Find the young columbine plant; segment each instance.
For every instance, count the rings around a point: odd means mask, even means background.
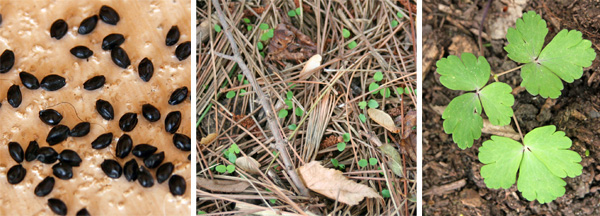
[[[480,161],[485,164],[480,171],[486,186],[495,189],[502,188],[509,189],[516,181],[518,189],[526,199],[546,203],[564,195],[566,182],[561,178],[578,176],[582,173],[581,158],[578,153],[570,150],[571,140],[561,131],[556,131],[554,124],[533,129],[525,135],[521,142],[503,136],[493,136],[482,144],[478,156]],[[524,65],[520,66],[522,79],[521,86],[533,95],[539,95],[545,98],[558,98],[563,88],[562,80],[570,83],[582,76],[584,67],[589,67],[596,56],[589,40],[582,39],[582,33],[575,30],[562,30],[544,47],[544,40],[548,32],[545,20],[532,11],[526,13],[516,23],[516,28],[509,28],[507,33],[508,45],[504,48],[508,53],[509,58]],[[444,131],[452,136],[454,142],[462,149],[473,146],[473,141],[480,138],[483,125],[481,114],[485,112],[491,124],[499,126],[509,125],[514,116],[512,108],[514,101],[511,86],[497,81],[487,85],[491,73],[490,66],[484,56],[476,57],[470,53],[463,53],[461,57],[453,56],[439,60],[437,64],[441,84],[452,90],[470,91],[453,99],[442,114]],[[493,75],[494,81],[504,73]]]

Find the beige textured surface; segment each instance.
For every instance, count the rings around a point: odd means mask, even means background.
[[[180,42],[191,40],[190,31],[190,1],[175,0],[163,1],[65,1],[40,1],[34,0],[18,1],[0,0],[0,11],[3,21],[0,27],[0,52],[10,48],[15,54],[15,65],[8,73],[0,75],[0,174],[0,215],[53,215],[47,205],[47,198],[59,198],[67,204],[69,216],[85,206],[92,215],[189,215],[191,199],[190,163],[187,158],[189,152],[182,152],[173,146],[170,134],[164,131],[164,118],[169,111],[181,110],[183,120],[178,132],[191,136],[190,109],[191,105],[189,99],[176,106],[167,105],[171,91],[182,86],[190,87],[190,58],[180,62],[173,55],[176,46],[168,47],[164,44],[166,33],[172,25],[178,25],[181,32]],[[41,180],[52,173],[51,166],[35,161],[22,163],[28,171],[24,181],[17,185],[9,185],[5,176],[9,168],[17,163],[9,157],[7,146],[8,141],[17,141],[25,150],[30,140],[37,140],[40,146],[48,146],[45,140],[50,128],[38,119],[38,111],[63,102],[74,104],[75,110],[67,104],[54,106],[64,117],[61,123],[71,128],[79,122],[75,112],[85,121],[92,122],[91,131],[86,137],[69,139],[53,147],[59,152],[66,148],[76,150],[83,159],[81,166],[74,168],[74,177],[68,181],[57,179],[54,190],[44,198],[34,196],[34,188]],[[113,158],[117,138],[123,134],[118,125],[118,119],[126,112],[138,112],[138,125],[130,134],[135,144],[150,143],[166,153],[166,160],[175,163],[175,173],[183,176],[187,182],[187,190],[184,196],[174,197],[170,194],[167,183],[157,184],[150,188],[143,188],[137,182],[127,182],[124,176],[116,180],[108,178],[99,167],[104,158]],[[58,91],[30,90],[23,87],[17,75],[22,71],[30,72],[40,80],[48,74],[59,74],[67,79],[67,85]],[[110,52],[101,50],[102,38],[111,33],[122,33],[126,39],[122,46],[130,57],[132,65],[124,70],[116,66],[110,59]],[[102,5],[109,5],[119,13],[121,20],[115,27],[99,21],[94,31],[87,35],[78,35],[77,28],[83,19],[97,13]],[[145,83],[137,76],[137,65],[145,57],[151,58],[156,71],[150,82]],[[100,98],[111,102],[115,109],[115,120],[107,121],[101,118],[95,110],[95,101]],[[6,102],[6,92],[12,84],[20,84],[24,102],[17,109],[13,108]],[[50,37],[49,27],[56,19],[65,19],[69,26],[68,34],[58,41]],[[141,116],[141,107],[145,102],[155,105],[161,111],[161,120],[151,124]],[[101,150],[91,149],[91,143],[99,134],[113,131],[115,138],[108,148]],[[107,83],[102,89],[91,92],[83,89],[82,85],[87,79],[101,74],[107,78]],[[68,50],[77,45],[88,46],[95,54],[87,60],[76,59]],[[117,159],[122,165],[132,158],[131,154],[125,159]]]

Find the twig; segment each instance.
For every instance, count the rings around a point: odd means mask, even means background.
[[[488,0],[485,6],[479,28],[478,37],[479,53],[480,56],[484,56],[483,48],[482,43],[482,39],[481,34],[482,36],[483,25],[492,1],[494,0]]]

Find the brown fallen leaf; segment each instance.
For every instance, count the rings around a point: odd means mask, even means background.
[[[392,172],[398,176],[401,177],[403,176],[403,169],[401,161],[401,157],[397,150],[392,146],[387,143],[379,147],[382,152],[383,153],[388,156],[391,160],[388,160],[388,165]]]
[[[309,78],[310,76],[316,72],[314,69],[319,67],[321,64],[322,59],[321,55],[317,54],[313,56],[306,62],[306,63],[299,75],[299,80],[305,80]]]
[[[377,109],[369,108],[368,110],[368,114],[371,119],[388,130],[393,133],[399,133],[401,129],[395,125],[394,121],[393,120],[390,115],[383,111]]]
[[[205,137],[200,140],[200,145],[207,145],[214,141],[216,139],[217,135],[216,133],[213,133],[209,134]]]
[[[258,175],[259,174],[261,173],[260,169],[260,165],[258,161],[257,161],[253,158],[245,156],[242,157],[238,158],[237,158],[235,162],[236,165],[243,170],[249,173]]]
[[[324,167],[317,161],[313,161],[298,168],[300,176],[308,188],[327,197],[349,205],[356,205],[366,197],[373,198],[382,198],[374,189],[362,184],[357,183],[344,176],[341,171]]]
[[[211,179],[201,178],[197,178],[197,183],[198,187],[206,189],[211,191],[218,192],[228,192],[232,193],[237,192],[242,192],[251,185],[247,182],[240,181],[224,180]]]

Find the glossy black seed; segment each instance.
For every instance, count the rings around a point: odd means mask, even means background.
[[[60,179],[67,180],[72,178],[73,176],[72,166],[69,165],[65,163],[60,162],[52,166],[54,176],[55,176]]]
[[[167,132],[172,134],[176,132],[180,126],[181,120],[181,112],[179,111],[173,111],[168,114],[165,119],[165,129]]]
[[[186,59],[190,56],[191,52],[191,43],[192,42],[188,41],[178,45],[175,51],[175,55],[177,58],[177,59],[181,61]]]
[[[149,168],[152,169],[158,167],[163,161],[165,156],[164,152],[160,152],[152,155],[144,159],[144,165]]]
[[[78,33],[82,35],[88,34],[92,32],[95,28],[98,21],[98,17],[97,15],[93,15],[83,20],[80,25],[78,29]]]
[[[147,144],[141,144],[137,145],[133,148],[132,153],[135,156],[141,158],[145,158],[151,155],[157,151],[157,148],[151,145]]]
[[[117,157],[121,158],[125,158],[131,151],[133,144],[133,142],[131,138],[128,134],[123,134],[119,139],[117,143],[115,153]]]
[[[29,162],[34,160],[37,158],[38,154],[39,146],[37,142],[38,141],[31,141],[26,149],[25,154],[25,160]]]
[[[175,146],[177,148],[183,151],[191,151],[191,139],[187,135],[176,133],[173,137],[173,143]]]
[[[27,88],[33,90],[38,89],[40,86],[40,84],[37,78],[33,75],[27,72],[23,72],[25,71],[19,73],[20,78],[23,85]]]
[[[151,122],[155,122],[159,120],[161,116],[160,113],[160,112],[157,108],[150,104],[144,104],[142,107],[142,113],[145,119],[146,119]]]
[[[154,180],[151,174],[145,167],[141,166],[138,175],[138,180],[139,184],[143,187],[152,187],[154,184]]]
[[[50,146],[55,145],[67,139],[70,131],[68,127],[64,125],[56,125],[58,126],[54,126],[50,131],[47,137],[46,141]]]
[[[2,14],[0,14],[0,26],[2,23]]]
[[[101,167],[103,171],[108,177],[116,179],[120,177],[122,174],[122,168],[120,164],[116,161],[111,159],[106,159],[101,165]]]
[[[47,109],[45,110],[41,110],[39,113],[39,118],[45,123],[53,126],[59,124],[63,117],[62,116],[59,112],[53,109]]]
[[[188,157],[187,157],[190,162],[191,160],[191,154],[188,154]]]
[[[35,187],[34,191],[35,195],[39,197],[43,197],[49,194],[53,189],[55,182],[55,181],[54,177],[49,176],[44,179]]]
[[[126,113],[120,118],[119,123],[119,125],[122,131],[123,130],[125,132],[129,132],[133,130],[137,124],[138,120],[137,119],[137,114],[135,113]]]
[[[184,101],[187,97],[188,92],[188,88],[185,86],[174,90],[174,91],[171,95],[169,100],[168,103],[168,104],[172,105],[176,105]]]
[[[110,120],[114,119],[114,111],[112,105],[107,101],[100,99],[98,99],[96,103],[96,109],[99,114],[106,120]]]
[[[84,208],[80,210],[76,213],[76,216],[90,216],[90,213],[88,212],[86,208]]]
[[[67,207],[64,202],[58,199],[54,198],[50,198],[49,200],[48,198],[48,205],[53,212],[58,215],[66,215],[67,213]]]
[[[21,163],[24,159],[24,153],[22,148],[20,144],[16,142],[11,142],[8,144],[8,148],[10,156],[18,163]]]
[[[186,189],[186,183],[184,178],[178,175],[173,175],[169,180],[169,188],[171,193],[175,196],[182,195],[185,193]]]
[[[13,51],[11,50],[6,49],[0,56],[0,73],[5,73],[9,71],[14,65],[15,57]]]
[[[120,18],[117,12],[112,8],[108,6],[104,5],[103,5],[100,10],[99,15],[101,20],[108,24],[112,25],[116,25],[120,19]]]
[[[166,36],[166,40],[165,41],[167,46],[171,46],[176,44],[180,37],[180,32],[177,26],[172,26],[168,32]]]
[[[69,133],[69,136],[76,137],[82,137],[86,135],[90,132],[90,123],[88,122],[82,122],[80,123],[79,123],[72,128]]]
[[[125,163],[123,173],[125,177],[128,181],[133,181],[137,180],[139,171],[139,167],[137,162],[136,160],[132,158],[132,159]]]
[[[111,50],[111,57],[113,62],[118,66],[125,69],[130,65],[130,60],[125,50],[120,47],[116,47]]]
[[[86,59],[93,55],[93,51],[92,51],[88,48],[84,46],[76,46],[70,50],[71,54],[78,58],[82,59]]]
[[[169,179],[174,169],[174,165],[170,162],[168,162],[163,164],[159,167],[158,168],[156,172],[156,177],[157,181],[159,184]]]
[[[15,165],[9,169],[6,175],[7,175],[7,179],[10,184],[17,184],[21,182],[24,178],[26,174],[26,169],[20,164],[16,165]]]
[[[15,108],[19,107],[22,101],[22,95],[20,89],[21,88],[17,85],[11,85],[13,86],[9,87],[7,94],[7,100],[10,105],[14,108]]]
[[[62,76],[51,74],[53,75],[49,75],[43,78],[41,82],[41,87],[46,90],[49,91],[55,91],[60,89],[66,85],[66,81],[65,78],[61,77]]]
[[[102,49],[105,50],[111,50],[114,48],[119,46],[124,43],[125,39],[123,35],[121,34],[114,33],[106,36],[103,40],[102,45]]]
[[[141,60],[138,66],[138,72],[139,76],[143,81],[147,82],[151,79],[153,75],[154,69],[152,61],[147,58],[143,58],[145,59]]]
[[[59,159],[62,163],[67,164],[71,166],[77,167],[81,165],[82,160],[79,156],[75,151],[68,149],[64,149],[59,155]]]
[[[47,164],[51,164],[57,161],[58,157],[58,154],[53,148],[49,147],[40,147],[38,151],[37,158],[40,162]]]
[[[99,76],[95,76],[87,80],[83,85],[84,89],[89,90],[94,90],[102,87],[105,83],[105,76],[101,75],[97,75]]]
[[[93,149],[103,149],[107,147],[111,144],[113,138],[113,134],[111,133],[106,133],[99,136],[91,143]]]
[[[59,40],[67,33],[68,27],[67,23],[62,19],[58,19],[51,25],[50,32],[52,38],[57,38],[55,39]]]

